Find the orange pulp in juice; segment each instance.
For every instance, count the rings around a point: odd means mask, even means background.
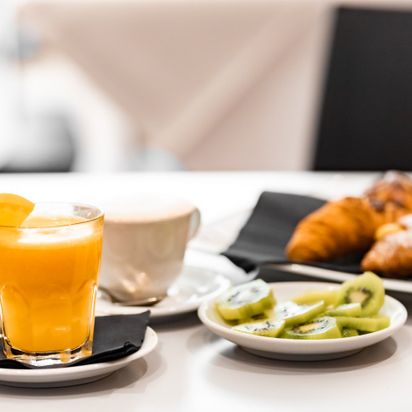
[[[27,218],[22,228],[10,228],[0,227],[0,294],[4,335],[10,346],[23,352],[55,352],[76,349],[92,339],[93,332],[95,291],[101,255],[103,218],[99,218],[91,222],[79,217],[37,217]]]

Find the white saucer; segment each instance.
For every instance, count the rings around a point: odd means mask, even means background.
[[[231,282],[217,271],[208,268],[185,265],[182,273],[176,283],[172,285],[168,292],[168,296],[160,302],[151,306],[122,306],[121,304],[112,302],[103,294],[98,295],[96,310],[97,315],[137,314],[149,310],[151,311],[151,318],[153,319],[179,315],[197,310],[199,306],[203,301],[208,300],[219,295],[230,286]]]
[[[155,348],[158,342],[157,334],[149,326],[146,330],[145,338],[140,350],[124,358],[114,361],[94,364],[59,368],[49,369],[12,369],[0,368],[0,384],[9,386],[18,387],[44,388],[74,386],[99,380],[128,365],[132,362],[145,356]]]
[[[407,318],[407,311],[401,303],[392,297],[385,296],[385,303],[380,312],[390,317],[391,322],[389,327],[380,331],[353,337],[336,339],[314,340],[294,340],[256,336],[232,330],[230,326],[226,325],[217,313],[214,306],[215,299],[203,303],[198,310],[198,314],[202,322],[214,333],[238,345],[247,351],[259,356],[270,358],[286,360],[299,360],[310,361],[342,358],[357,352],[364,348],[379,342],[389,337],[402,327]],[[278,302],[286,301],[306,291],[324,289],[337,289],[339,285],[321,282],[279,282],[270,284]]]

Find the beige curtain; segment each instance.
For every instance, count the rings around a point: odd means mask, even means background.
[[[325,59],[330,31],[333,1],[292,0],[282,1],[154,1],[61,1],[30,1],[22,10],[23,17],[35,25],[47,41],[71,57],[104,92],[121,107],[131,122],[144,133],[147,144],[171,151],[190,169],[303,169],[309,165]],[[381,4],[393,6],[393,2],[374,1],[361,4]],[[410,1],[398,4],[409,5]]]

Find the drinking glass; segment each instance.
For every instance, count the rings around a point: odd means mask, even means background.
[[[39,203],[20,228],[0,226],[0,297],[3,350],[7,358],[18,360],[36,366],[43,366],[67,363],[90,355],[92,350],[96,291],[101,256],[103,227],[103,213],[93,206],[67,203]]]

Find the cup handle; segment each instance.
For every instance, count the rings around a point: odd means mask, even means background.
[[[201,221],[201,214],[198,208],[195,208],[192,213],[190,220],[188,239],[189,240],[191,240],[197,233],[200,227]]]

